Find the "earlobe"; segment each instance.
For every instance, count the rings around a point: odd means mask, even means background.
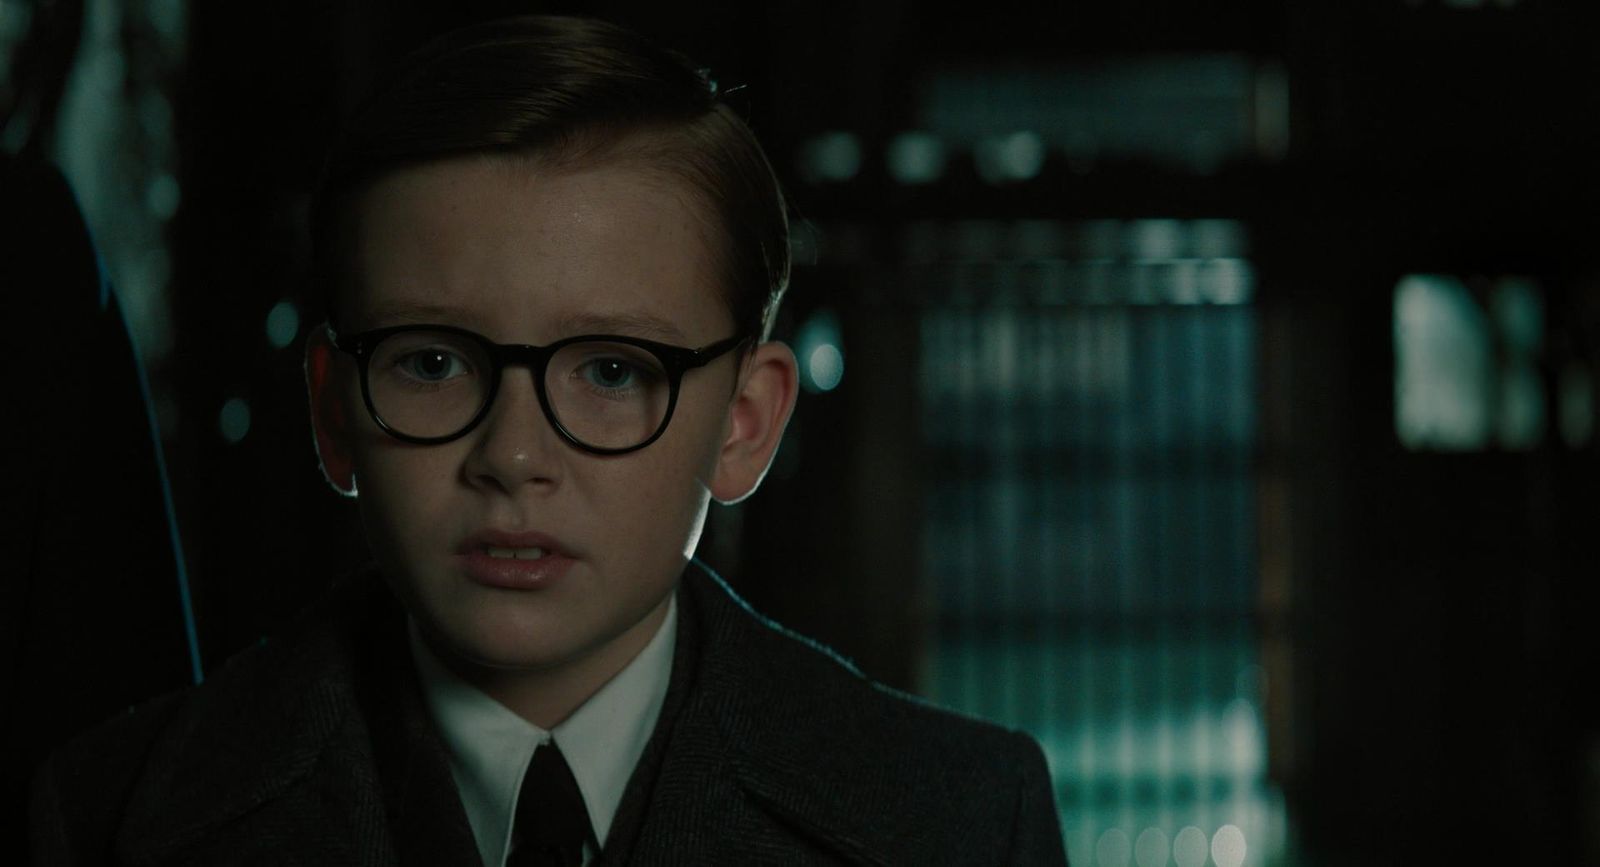
[[[719,454],[717,466],[709,487],[713,497],[724,504],[739,502],[754,492],[770,467],[794,407],[798,390],[798,370],[793,352],[781,342],[769,342],[758,345],[746,362],[743,376],[730,408],[729,431]]]
[[[350,421],[345,402],[340,391],[337,374],[337,353],[326,327],[313,328],[306,344],[305,373],[315,445],[323,475],[328,484],[343,496],[354,497],[357,493],[352,456],[349,447]]]

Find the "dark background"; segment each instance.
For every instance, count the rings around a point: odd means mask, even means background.
[[[1405,449],[1395,435],[1393,311],[1395,283],[1408,273],[1533,277],[1543,290],[1545,345],[1535,363],[1552,396],[1559,371],[1575,365],[1600,374],[1599,130],[1600,16],[1591,4],[1436,2],[1070,3],[1050,13],[1013,0],[965,6],[902,3],[290,3],[194,3],[184,15],[183,60],[169,75],[180,204],[164,230],[170,256],[171,350],[149,361],[202,657],[208,667],[273,631],[340,572],[364,560],[353,504],[331,495],[317,475],[301,386],[300,343],[275,349],[263,339],[262,320],[283,299],[304,305],[306,195],[334,123],[383,63],[451,25],[508,11],[584,11],[629,25],[706,63],[737,95],[787,185],[799,218],[819,233],[825,251],[797,269],[779,337],[823,307],[838,313],[850,366],[838,391],[802,398],[794,440],[757,497],[714,518],[702,553],[763,611],[851,656],[873,677],[913,690],[942,618],[922,577],[922,496],[941,469],[918,449],[916,284],[901,280],[893,232],[917,219],[1063,220],[1226,217],[1249,227],[1259,317],[1256,472],[1259,605],[1251,615],[1272,689],[1265,705],[1271,781],[1284,793],[1298,863],[1600,863],[1600,713],[1596,700],[1596,445],[1549,435],[1534,447],[1443,452]],[[985,182],[958,152],[940,181],[911,190],[893,181],[879,156],[893,135],[916,126],[919,93],[934,72],[956,68],[1047,69],[1214,53],[1281,70],[1288,87],[1288,150],[1248,149],[1197,170],[1105,148],[1088,164],[1052,149],[1035,178],[1003,186]],[[171,641],[119,649],[134,676],[78,667],[49,678],[16,675],[18,707],[49,705],[56,690],[86,697],[45,724],[15,710],[30,754],[139,697],[187,682],[191,663]],[[816,134],[851,130],[866,156],[850,181],[814,182],[799,169]],[[36,53],[71,57],[74,4],[35,4]],[[136,592],[105,621],[141,620],[172,636],[176,594]],[[6,95],[14,112],[29,92],[50,101],[51,64],[16,54]],[[36,613],[26,640],[74,629],[96,635],[95,619]],[[246,398],[253,422],[237,443],[218,435],[219,406]],[[39,106],[41,148],[61,146]],[[135,60],[137,26],[130,11],[121,26]],[[100,486],[119,471],[103,466],[84,482]]]

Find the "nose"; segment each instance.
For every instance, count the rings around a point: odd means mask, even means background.
[[[512,494],[528,484],[552,488],[559,482],[565,446],[544,413],[529,369],[520,365],[506,367],[487,417],[469,436],[475,438],[464,467],[469,484]]]

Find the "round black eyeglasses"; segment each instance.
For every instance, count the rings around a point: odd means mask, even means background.
[[[570,337],[545,346],[494,343],[478,333],[447,325],[404,325],[333,337],[334,346],[358,359],[364,402],[375,423],[389,435],[412,444],[441,444],[465,436],[487,417],[507,366],[520,364],[530,369],[543,412],[554,429],[573,446],[598,455],[616,455],[643,449],[664,434],[675,407],[685,372],[704,366],[746,341],[740,334],[696,350],[628,336],[590,335]]]

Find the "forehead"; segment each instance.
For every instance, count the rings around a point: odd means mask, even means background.
[[[616,331],[663,338],[677,330],[685,339],[721,339],[732,320],[716,288],[716,268],[703,207],[687,185],[666,173],[621,159],[571,167],[553,167],[534,159],[495,156],[455,159],[402,170],[378,180],[356,203],[350,317],[355,330],[421,320],[463,325],[504,340],[550,340],[582,331]]]

